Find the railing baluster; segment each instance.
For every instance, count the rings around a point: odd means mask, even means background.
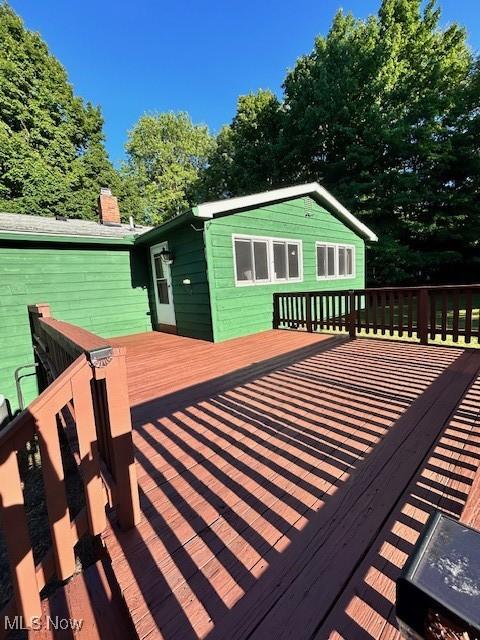
[[[459,294],[458,290],[454,290],[452,298],[453,312],[453,322],[452,331],[453,341],[456,342],[458,341],[459,331]]]
[[[447,327],[448,305],[448,292],[443,290],[442,297],[441,320],[441,336],[443,341],[445,341],[447,337]]]
[[[84,486],[89,522],[89,528],[92,535],[100,534],[106,528],[105,501],[100,471],[100,464],[97,441],[96,428],[90,386],[92,375],[90,368],[85,368],[72,379],[72,396],[75,410],[76,424],[76,430],[78,442],[80,459],[80,470]]]
[[[404,314],[404,309],[403,305],[404,295],[402,290],[399,290],[398,297],[398,333],[399,337],[403,336]]]
[[[318,299],[318,303],[319,321],[320,322],[319,327],[317,324],[317,329],[321,329],[322,331],[325,327],[324,320],[324,299],[323,295],[320,294],[317,299]]]
[[[58,432],[56,415],[51,412],[47,412],[35,415],[42,467],[42,471],[48,516],[55,560],[56,573],[58,580],[64,580],[72,576],[75,570],[75,561],[70,516],[67,501],[64,478],[64,474]]]
[[[411,291],[408,291],[407,298],[407,333],[408,337],[413,337],[413,296]]]
[[[307,332],[313,332],[312,309],[312,294],[307,293],[305,297],[305,324]]]
[[[24,621],[27,622],[41,615],[41,606],[33,556],[24,505],[16,452],[11,450],[0,461],[0,497],[2,521],[2,528],[10,564],[13,591],[18,615],[22,616]]]
[[[356,296],[354,291],[350,291],[346,300],[348,304],[348,329],[350,338],[353,339],[356,337],[357,325],[356,327],[357,317]]]
[[[429,302],[428,291],[425,287],[418,291],[417,298],[417,337],[421,344],[428,344],[428,331],[429,309]]]
[[[434,291],[431,291],[429,296],[430,314],[430,336],[433,341],[436,336],[436,295]]]
[[[465,316],[464,335],[465,341],[468,345],[471,341],[472,329],[472,289],[467,289],[465,296]]]
[[[394,330],[395,308],[395,295],[393,291],[388,292],[389,304],[389,330],[390,336],[394,336]]]
[[[372,295],[373,307],[372,305],[373,327],[373,332],[375,336],[377,334],[378,326],[378,320],[377,311],[378,302],[377,298],[378,294],[375,290]]]
[[[369,311],[371,298],[369,293],[364,294],[364,315],[365,327],[364,327],[367,334],[369,334],[370,330]]]
[[[380,295],[380,299],[381,323],[381,331],[382,335],[385,335],[386,331],[386,296],[385,291],[382,290]]]

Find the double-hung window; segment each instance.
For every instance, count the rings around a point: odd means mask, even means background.
[[[355,277],[355,249],[353,245],[346,245],[318,242],[316,244],[316,255],[317,279],[334,279]]]
[[[278,282],[301,281],[302,277],[302,268],[301,241],[294,240],[248,236],[233,236],[233,242],[235,269],[235,280],[237,286],[253,284],[262,284]]]

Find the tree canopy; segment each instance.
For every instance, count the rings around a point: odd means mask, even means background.
[[[443,30],[439,26],[440,11],[432,0],[421,10],[421,0],[383,0],[378,14],[365,21],[338,12],[327,36],[317,38],[312,52],[300,58],[285,79],[282,102],[267,91],[241,98],[232,124],[221,132],[216,152],[203,180],[211,195],[237,195],[270,187],[319,180],[380,236],[380,243],[369,252],[370,282],[408,282],[427,277],[439,279],[452,276],[452,268],[473,261],[479,228],[479,66],[466,42],[465,30],[454,24]]]
[[[151,223],[158,223],[188,209],[192,202],[192,195],[198,186],[200,172],[205,169],[210,155],[214,147],[214,140],[206,126],[193,124],[188,114],[183,111],[143,115],[129,134],[126,149],[128,160],[122,171],[124,178],[130,186],[132,201],[140,211],[140,217]]]
[[[7,4],[0,4],[0,210],[45,215],[59,214],[90,219],[96,215],[96,198],[101,186],[116,186],[118,178],[109,161],[103,145],[103,120],[99,109],[75,96],[63,67],[50,53],[39,35],[26,29],[21,20]]]

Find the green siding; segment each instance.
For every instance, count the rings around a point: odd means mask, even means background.
[[[169,250],[173,251],[175,258],[171,267],[173,296],[177,331],[179,335],[208,340],[212,340],[212,329],[208,282],[207,278],[203,229],[199,221],[195,226],[199,228],[198,232],[189,225],[181,228],[174,229],[155,239],[154,245],[164,241],[168,242]],[[183,279],[189,279],[192,283],[188,285],[183,283]]]
[[[365,258],[364,240],[342,222],[310,198],[300,198],[291,201],[274,204],[218,218],[206,223],[206,243],[214,341],[220,341],[254,333],[272,328],[273,291],[313,291],[358,288],[364,288]],[[243,234],[301,240],[303,244],[303,281],[281,284],[256,285],[236,287],[235,282],[232,240],[232,234]],[[317,241],[353,244],[356,249],[356,277],[350,279],[316,280],[316,258],[315,245]]]
[[[148,271],[139,252],[128,248],[90,246],[56,245],[33,243],[0,243],[0,271],[2,282],[0,305],[0,392],[11,400],[12,404],[16,408],[16,395],[14,381],[14,371],[16,367],[33,361],[27,309],[28,304],[43,302],[50,303],[55,318],[74,323],[105,337],[151,330],[151,323],[147,292]],[[33,398],[36,390],[34,377],[24,379],[22,387],[27,402]]]

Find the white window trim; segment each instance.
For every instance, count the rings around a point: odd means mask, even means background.
[[[335,243],[323,241],[317,241],[315,244],[315,258],[316,278],[318,281],[331,280],[341,280],[356,278],[356,250],[355,245],[340,243]],[[318,253],[317,248],[320,246],[331,247],[335,247],[335,257],[334,261],[335,275],[330,275],[318,276]],[[353,273],[346,275],[338,275],[339,267],[339,248],[352,249],[352,261]]]
[[[235,287],[254,286],[259,286],[271,284],[287,284],[293,282],[303,282],[303,243],[300,239],[261,236],[242,234],[232,234],[232,248],[233,264],[235,283]],[[237,280],[237,272],[235,250],[235,240],[263,241],[267,243],[268,270],[269,274],[268,280],[254,281],[256,280]],[[283,278],[279,279],[274,277],[274,267],[273,242],[280,242],[294,244],[298,245],[299,276],[295,278]],[[254,272],[255,267],[253,262],[252,267]],[[287,262],[287,270],[288,268],[288,260]]]

